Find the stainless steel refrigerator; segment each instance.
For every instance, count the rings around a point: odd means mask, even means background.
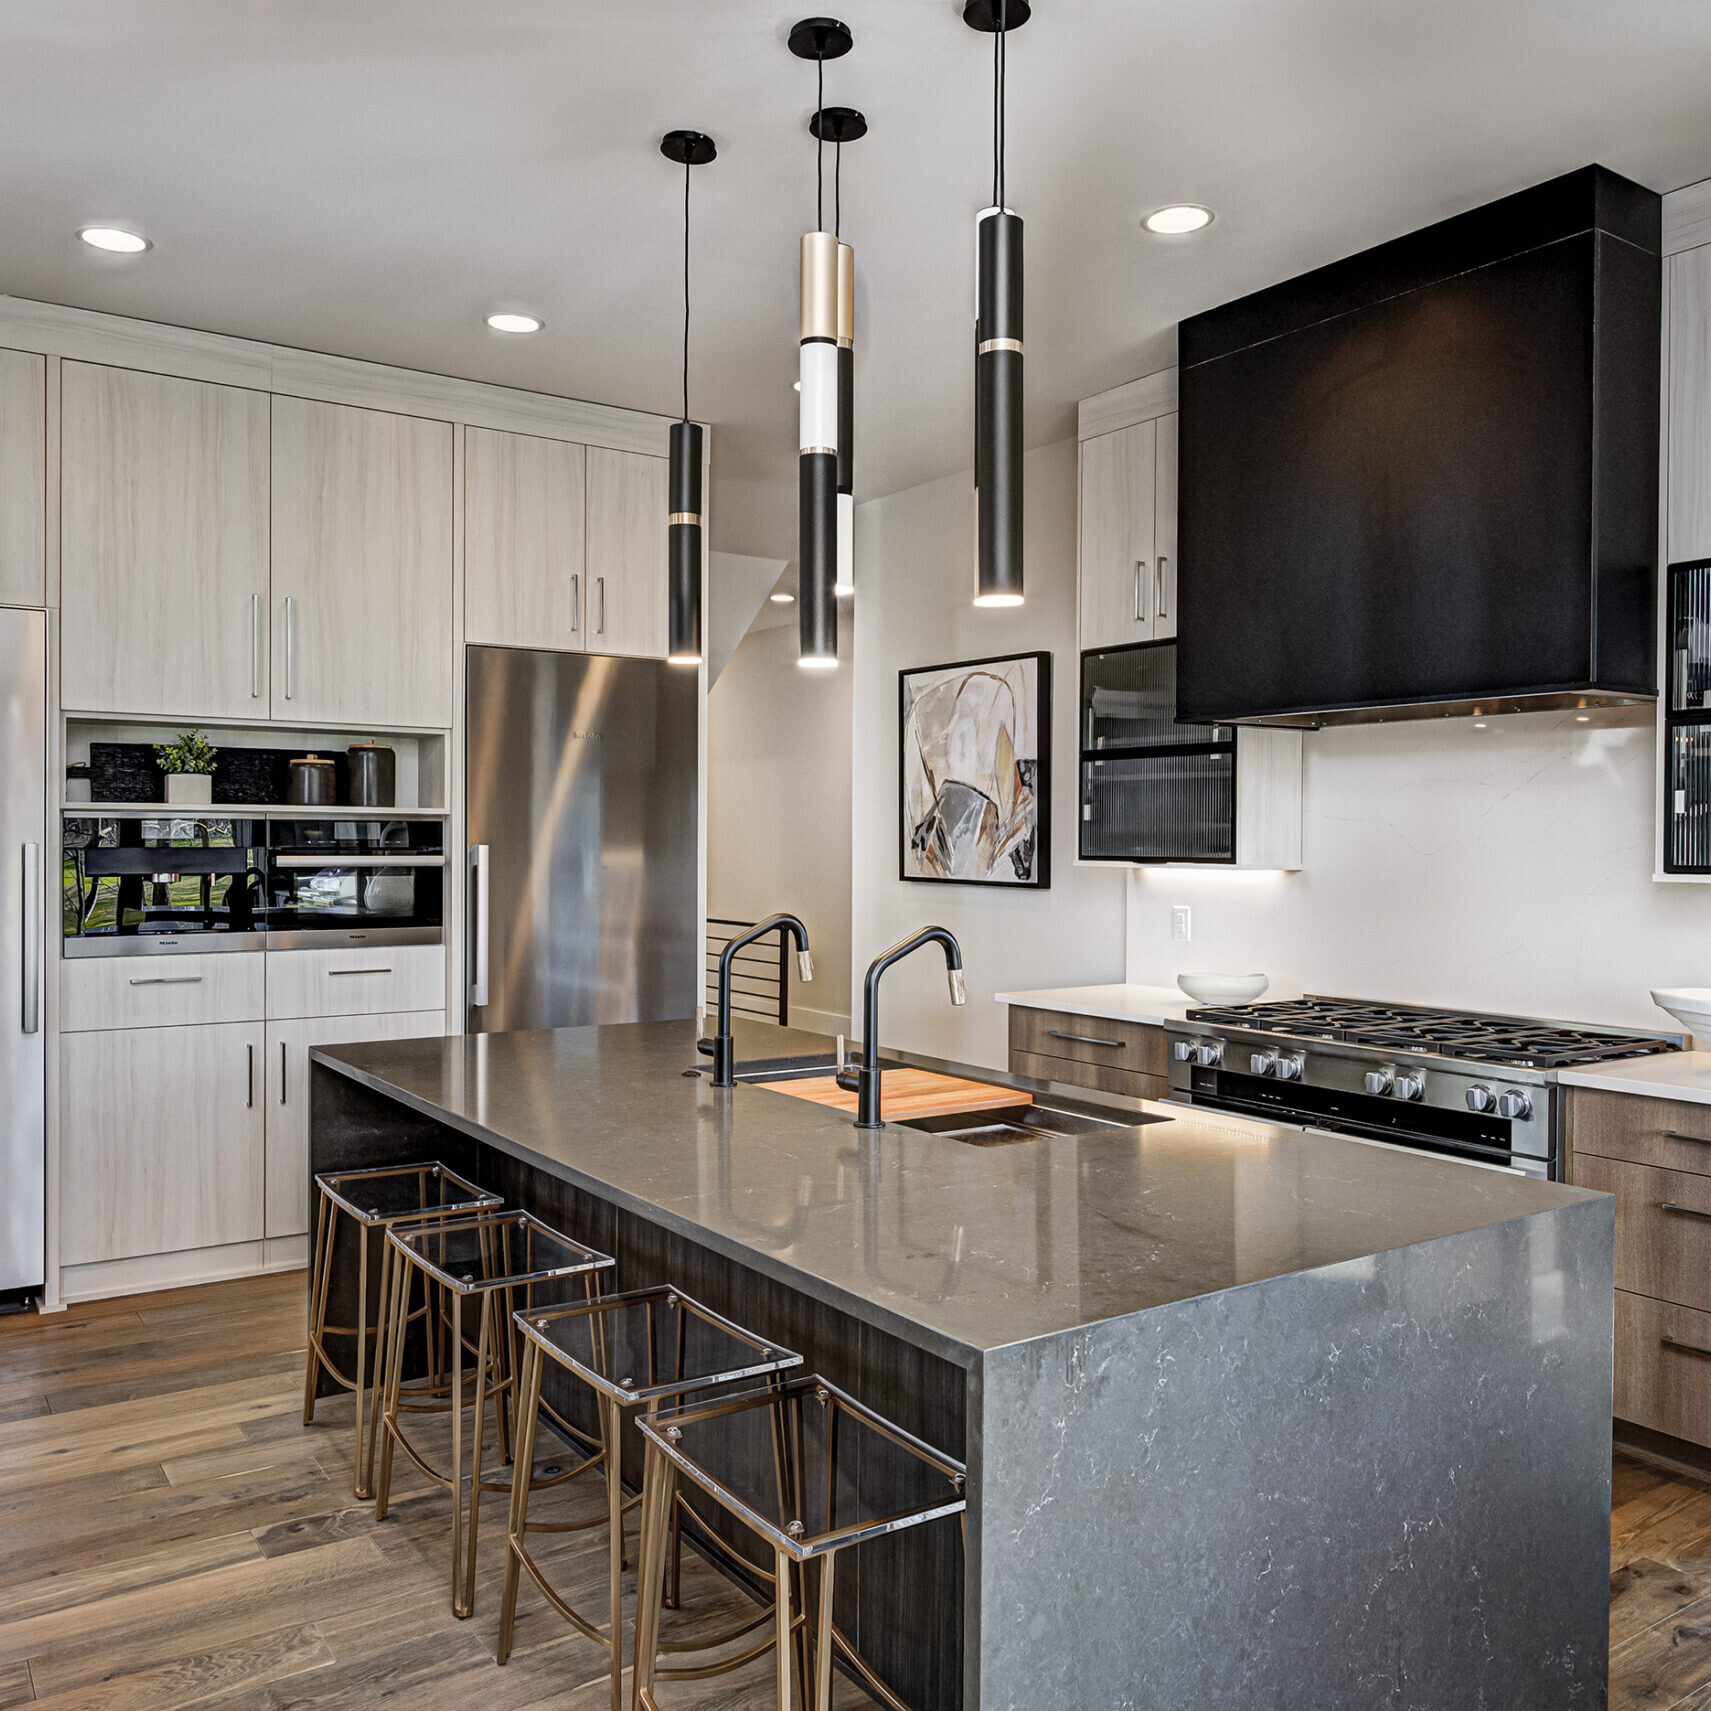
[[[702,967],[697,881],[697,673],[652,660],[491,647],[467,649],[466,817],[470,887],[468,1027],[485,1032],[691,1017],[700,1002]]]
[[[45,1042],[42,1003],[45,948],[43,856],[47,845],[46,768],[46,629],[42,612],[0,608],[0,1307],[39,1294],[45,1279]]]

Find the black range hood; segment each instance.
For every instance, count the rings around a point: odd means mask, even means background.
[[[1180,327],[1179,717],[1200,722],[1264,719],[1304,724],[1643,702],[1655,696],[1654,611],[1658,492],[1661,197],[1594,165],[1185,321]]]

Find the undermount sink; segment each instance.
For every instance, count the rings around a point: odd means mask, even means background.
[[[1138,1113],[1122,1120],[1096,1118],[1043,1105],[1010,1103],[983,1109],[901,1120],[902,1126],[980,1146],[1008,1145],[1055,1135],[1079,1135],[1132,1126],[1159,1119]]]

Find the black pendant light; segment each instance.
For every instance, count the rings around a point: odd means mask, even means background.
[[[994,34],[994,131],[992,204],[977,217],[977,263],[975,417],[975,470],[977,530],[977,606],[1008,606],[1023,603],[1022,487],[1023,333],[1023,231],[1021,219],[1005,203],[1006,44],[1008,32],[1029,20],[1030,0],[966,0],[963,19],[973,28]]]
[[[833,592],[841,598],[854,595],[853,513],[854,327],[854,250],[841,236],[841,147],[868,134],[865,116],[853,108],[835,106],[819,109],[809,122],[812,136],[834,144],[834,235],[837,239],[837,379],[838,417],[836,483],[836,556]]]
[[[716,159],[716,146],[711,138],[699,132],[678,129],[662,137],[661,153],[684,168],[684,232],[683,415],[670,429],[668,547],[668,664],[700,665],[703,655],[702,625],[703,535],[702,528],[703,474],[703,429],[690,420],[688,390],[690,311],[690,168]]]
[[[837,665],[838,638],[835,587],[837,578],[838,348],[838,237],[824,228],[823,159],[826,126],[813,127],[817,145],[816,229],[803,235],[800,248],[799,559],[799,663],[805,668],[830,669]],[[817,62],[816,120],[823,110],[824,62],[845,55],[854,43],[849,29],[837,20],[820,17],[802,20],[791,31],[788,44],[795,56]]]

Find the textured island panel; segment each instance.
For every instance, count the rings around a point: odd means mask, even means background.
[[[980,1585],[968,1659],[981,1711],[1216,1706],[1222,1711],[1550,1711],[1606,1705],[1613,1244],[1612,1203],[1599,1199],[1242,1287],[986,1353],[978,1431],[972,1430],[971,1572]]]

